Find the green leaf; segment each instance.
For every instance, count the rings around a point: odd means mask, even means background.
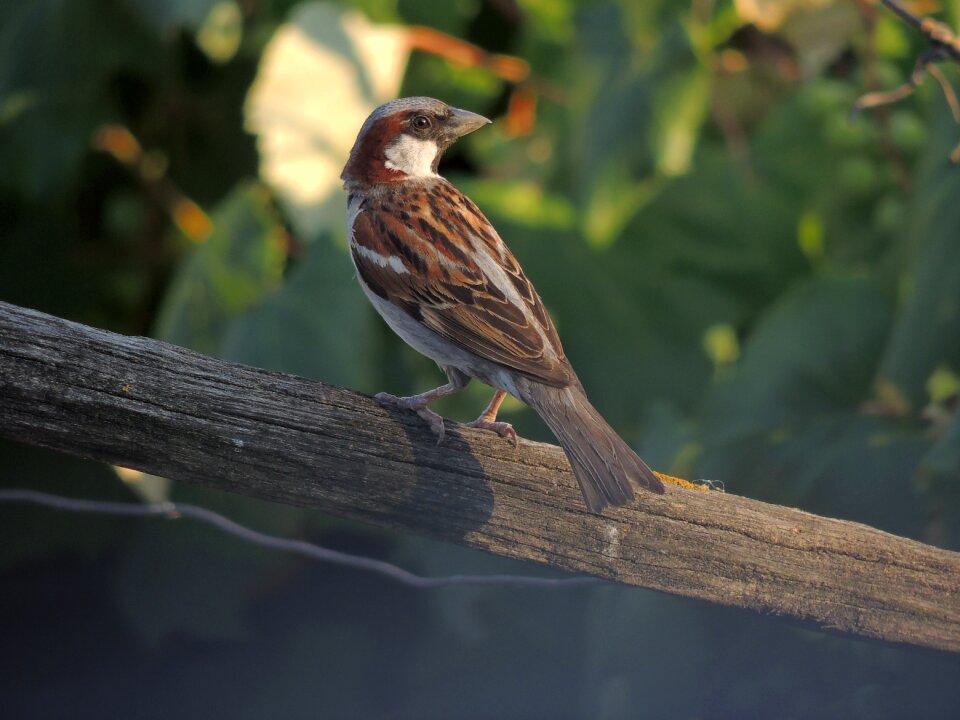
[[[0,5],[0,167],[5,168],[0,178],[0,188],[8,188],[34,201],[62,192],[75,180],[95,127],[115,114],[107,90],[122,71],[147,77],[157,71],[159,47],[122,0],[33,0],[29,2],[7,2]]]
[[[540,229],[570,230],[574,225],[575,217],[575,210],[565,197],[558,195],[545,193],[542,188],[533,183],[520,181],[510,182],[499,180],[495,182],[487,180],[467,178],[457,178],[456,185],[467,195],[482,207],[487,213],[522,226]]]
[[[904,295],[892,336],[884,354],[880,375],[881,381],[891,383],[914,409],[926,404],[926,382],[939,365],[960,368],[960,233],[960,172],[947,159],[951,148],[956,144],[960,133],[945,109],[936,116],[934,141],[930,143],[918,180],[907,229],[909,245],[913,250],[904,286]]]
[[[644,201],[651,197],[643,177],[651,157],[647,134],[651,121],[651,68],[657,56],[645,59],[639,50],[632,46],[624,27],[624,11],[612,3],[601,3],[584,10],[578,17],[581,44],[579,61],[572,64],[573,80],[571,90],[574,116],[567,141],[561,146],[570,156],[570,190],[580,201],[582,231],[588,240],[599,247],[613,242]]]
[[[225,3],[225,0],[164,0],[160,2],[153,0],[128,0],[140,14],[142,18],[152,25],[159,32],[170,32],[184,26],[194,29],[198,28],[207,17],[213,7],[221,3]]]
[[[664,21],[663,31],[643,39],[624,33],[628,26],[649,24],[649,14],[658,12],[657,4],[645,4],[643,9],[602,4],[579,17],[585,41],[585,61],[574,64],[576,82],[573,93],[581,116],[570,144],[576,190],[582,209],[582,231],[588,242],[603,248],[621,237],[628,224],[662,189],[665,179],[682,175],[689,169],[707,111],[710,94],[709,73],[696,62],[688,37],[676,19]]]
[[[250,308],[279,286],[286,255],[282,228],[272,208],[270,198],[264,188],[254,183],[246,183],[239,186],[212,214],[213,233],[183,260],[168,290],[154,330],[155,337],[207,353],[216,353],[231,320]]]
[[[914,469],[929,447],[928,439],[894,420],[862,416],[853,411],[817,414],[784,422],[766,429],[761,428],[733,437],[714,438],[704,442],[704,449],[696,464],[696,477],[722,481],[728,491],[777,504],[800,507],[810,512],[863,522],[890,532],[917,538],[923,534],[927,517],[927,503],[914,480]]]
[[[874,371],[891,319],[891,300],[880,282],[869,278],[837,275],[811,279],[786,295],[764,316],[744,345],[741,359],[732,378],[716,387],[709,402],[706,420],[712,442],[727,442],[740,436],[759,431],[772,432],[792,422],[840,412],[853,412],[868,396]]]
[[[830,275],[809,280],[789,293],[766,314],[744,344],[742,356],[731,379],[719,382],[708,399],[701,429],[703,450],[696,465],[697,476],[725,482],[727,489],[780,504],[799,505],[810,511],[861,521],[914,537],[921,535],[925,514],[923,499],[913,482],[913,471],[929,444],[922,434],[896,420],[861,415],[860,406],[870,395],[872,378],[892,319],[892,299],[879,280],[854,276]]]
[[[480,10],[481,3],[475,2],[458,2],[424,3],[417,0],[397,0],[396,4],[398,13],[402,16],[406,25],[427,25],[440,31],[459,37],[465,34],[467,25],[475,19]]]
[[[220,350],[224,357],[236,361],[313,378],[354,388],[372,390],[371,378],[378,354],[375,350],[373,329],[374,313],[353,275],[353,268],[345,248],[326,239],[311,244],[302,262],[294,268],[282,289],[234,321],[225,335]]]
[[[711,90],[709,72],[699,64],[659,83],[654,98],[654,114],[653,135],[651,143],[658,172],[663,175],[673,177],[686,174],[690,168],[701,128],[706,118]]]

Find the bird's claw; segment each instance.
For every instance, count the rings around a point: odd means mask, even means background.
[[[437,445],[441,445],[445,437],[445,427],[443,417],[431,410],[424,404],[416,398],[404,397],[400,397],[384,392],[380,392],[374,396],[377,401],[381,403],[388,403],[399,407],[405,409],[414,411],[425,421],[432,431],[437,437]]]
[[[466,424],[469,427],[487,430],[494,432],[503,438],[507,438],[514,447],[518,447],[518,438],[516,432],[511,424],[504,422],[486,420],[482,417]]]
[[[416,411],[419,416],[425,421],[437,437],[437,446],[441,445],[445,438],[445,426],[443,417],[425,407]]]

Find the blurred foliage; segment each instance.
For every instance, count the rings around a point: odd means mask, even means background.
[[[729,491],[855,520],[954,549],[960,548],[960,170],[947,159],[960,133],[935,82],[898,104],[847,119],[857,96],[903,83],[925,42],[913,30],[867,1],[467,0],[445,3],[386,0],[298,3],[293,0],[36,0],[0,8],[0,298],[125,333],[146,333],[215,355],[368,391],[415,392],[441,381],[436,368],[388,333],[356,287],[346,250],[339,169],[365,113],[390,96],[426,93],[498,120],[449,151],[444,172],[481,204],[520,259],[554,316],[567,350],[598,407],[655,467],[674,474],[720,480]],[[68,701],[74,716],[129,715],[331,717],[956,717],[960,703],[960,668],[952,658],[825,635],[754,615],[624,588],[532,591],[456,588],[426,592],[244,546],[188,524],[81,517],[3,505],[0,526],[5,667],[0,703],[15,717],[59,715]],[[174,485],[172,497],[210,506],[250,526],[389,560],[423,573],[539,572],[497,558],[208,490]],[[95,465],[16,445],[1,444],[0,482],[86,496],[134,499],[135,479]],[[455,419],[474,417],[490,392],[476,385],[439,407]],[[550,439],[535,415],[514,402],[503,413],[527,437]],[[463,41],[530,64],[522,80],[482,51],[465,63]],[[960,25],[960,2],[914,5]],[[943,67],[955,87],[960,71]]]

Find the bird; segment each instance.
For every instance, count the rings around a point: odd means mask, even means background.
[[[563,349],[558,333],[541,299],[511,251],[475,203],[437,173],[441,156],[456,140],[492,122],[485,117],[429,97],[407,97],[389,101],[375,109],[362,124],[341,175],[347,196],[347,225],[350,254],[361,289],[388,326],[410,346],[435,362],[447,376],[447,384],[407,398],[379,392],[375,397],[380,402],[416,412],[438,436],[438,444],[444,437],[444,419],[428,407],[431,402],[459,391],[475,378],[495,390],[489,405],[470,426],[492,431],[516,445],[518,436],[510,424],[496,420],[500,406],[508,393],[534,409],[561,443],[589,512],[600,513],[605,507],[626,505],[634,499],[633,486],[663,494],[663,483],[594,408]]]

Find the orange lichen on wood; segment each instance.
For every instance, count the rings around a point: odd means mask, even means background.
[[[705,492],[712,490],[709,484],[696,483],[680,478],[654,471],[655,473],[663,482],[687,489]]]

